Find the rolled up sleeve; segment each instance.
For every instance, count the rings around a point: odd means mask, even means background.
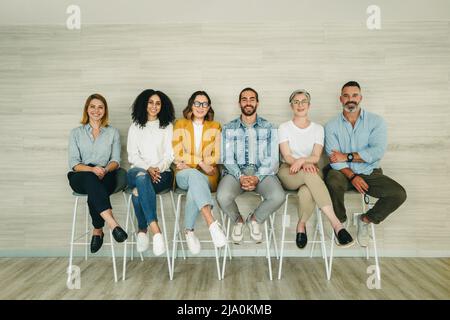
[[[325,127],[325,150],[327,154],[328,158],[331,154],[333,150],[337,150],[342,152],[339,145],[336,132],[332,124],[327,124]],[[340,170],[349,167],[347,163],[345,162],[341,162],[337,163],[330,163],[331,168],[336,170]]]
[[[358,152],[359,156],[367,163],[373,163],[379,161],[383,156],[386,150],[387,146],[387,131],[386,124],[384,120],[380,118],[376,125],[372,130],[369,136],[368,147]]]
[[[69,170],[71,170],[72,171],[74,167],[82,162],[80,151],[78,147],[76,138],[76,134],[74,130],[73,129],[70,133],[69,137],[68,154],[68,160]]]
[[[116,129],[115,128],[113,139],[111,154],[111,157],[108,163],[108,164],[112,162],[117,162],[120,168],[121,152],[121,148],[120,135],[118,130]]]

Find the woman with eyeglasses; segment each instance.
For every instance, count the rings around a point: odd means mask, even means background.
[[[211,193],[217,189],[219,174],[217,163],[220,158],[221,125],[214,120],[214,111],[211,106],[211,99],[205,91],[196,91],[191,96],[186,107],[183,111],[184,119],[177,120],[175,124],[172,143],[174,151],[175,176],[177,187],[187,191],[184,222],[186,242],[191,253],[196,255],[201,251],[200,241],[194,233],[194,228],[197,217],[201,213],[209,229],[215,247],[223,247],[226,243],[226,238],[220,225],[213,217],[213,201]]]
[[[128,171],[128,187],[133,190],[132,199],[134,211],[138,221],[138,230],[136,245],[138,252],[145,252],[149,246],[149,238],[147,233],[148,227],[153,235],[152,239],[154,255],[159,256],[166,251],[164,238],[159,227],[157,216],[157,194],[171,188],[173,183],[173,174],[170,167],[173,160],[172,141],[173,127],[172,123],[175,118],[173,104],[167,95],[162,92],[148,89],[140,93],[135,100],[132,107],[132,123],[129,129],[127,146],[128,158],[132,168]]]
[[[311,216],[316,205],[317,205],[330,221],[336,235],[336,244],[342,247],[350,247],[354,242],[353,238],[345,229],[335,214],[330,196],[326,186],[322,178],[322,174],[317,165],[321,156],[324,144],[324,128],[320,125],[311,121],[308,117],[308,113],[310,109],[310,94],[305,90],[297,90],[292,93],[289,99],[290,105],[293,112],[293,119],[280,125],[278,131],[280,150],[283,162],[279,169],[278,176],[284,188],[288,190],[298,190],[298,219],[296,238],[296,245],[301,249],[307,245],[306,223]]]
[[[124,242],[127,238],[127,234],[119,225],[113,216],[111,203],[109,198],[111,194],[123,190],[126,186],[126,170],[119,168],[121,147],[119,131],[108,124],[108,106],[105,98],[99,94],[91,94],[86,100],[81,121],[81,125],[70,132],[68,153],[69,157],[69,167],[71,171],[68,174],[69,183],[74,192],[87,195],[87,201],[94,228],[90,246],[91,253],[95,253],[102,247],[104,235],[103,230],[105,221],[112,231],[112,235],[117,242]]]

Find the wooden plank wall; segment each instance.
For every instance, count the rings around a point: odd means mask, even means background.
[[[404,186],[408,194],[408,200],[400,209],[377,228],[381,254],[395,256],[448,256],[450,252],[450,141],[450,22],[442,21],[384,23],[382,30],[370,31],[363,25],[349,21],[305,25],[298,23],[171,23],[151,25],[109,25],[83,26],[80,31],[71,31],[62,26],[0,26],[0,254],[13,256],[48,255],[63,255],[67,253],[73,201],[67,179],[67,143],[69,130],[78,125],[84,101],[88,94],[98,92],[105,95],[110,105],[111,124],[121,131],[123,166],[127,168],[126,135],[130,122],[130,105],[138,93],[145,88],[161,89],[173,99],[179,117],[192,91],[205,89],[211,96],[218,121],[225,123],[238,115],[237,96],[242,87],[251,86],[260,92],[259,114],[277,125],[291,118],[291,114],[287,100],[293,89],[306,88],[312,95],[311,119],[322,124],[340,112],[338,97],[341,85],[349,80],[358,80],[363,88],[363,107],[384,117],[388,124],[389,147],[382,163],[385,172]],[[255,198],[245,196],[238,201],[245,215],[257,204]],[[247,245],[239,247],[238,254],[263,253],[263,247]],[[123,222],[124,213],[122,197],[116,196],[113,202],[117,214]],[[198,226],[200,237],[210,237],[200,220]],[[294,200],[289,206],[292,221],[297,218]],[[348,207],[357,208],[358,200],[353,198]],[[287,236],[294,240],[294,230],[292,225]],[[336,254],[353,254],[360,251],[354,249]],[[293,244],[287,249],[299,254]],[[172,230],[172,214],[168,224]],[[277,217],[277,231],[281,221]]]

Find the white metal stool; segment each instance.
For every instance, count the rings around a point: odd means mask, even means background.
[[[187,241],[183,238],[179,223],[181,210],[181,203],[182,197],[186,196],[187,191],[180,188],[176,188],[175,193],[177,196],[177,201],[176,206],[172,193],[172,202],[175,214],[175,220],[173,237],[172,260],[171,267],[172,265],[170,280],[174,279],[173,278],[175,266],[175,259],[177,256],[177,244],[180,243],[182,247],[183,260],[187,258],[185,253],[183,243]],[[220,265],[219,255],[222,248],[218,248],[213,245],[214,247],[216,261],[218,280],[221,280]],[[201,243],[212,243],[212,240],[200,240]],[[218,210],[221,214],[222,223],[223,225],[223,214],[220,209]],[[214,200],[215,198],[215,193],[211,193]],[[225,247],[226,249],[228,246],[228,242]],[[216,208],[219,208],[217,205]]]
[[[322,258],[324,259],[325,271],[326,276],[327,280],[330,280],[330,272],[326,250],[325,236],[324,231],[321,210],[316,206],[315,210],[316,216],[316,222],[314,236],[312,241],[308,241],[308,243],[312,243],[310,254],[310,258],[312,257],[316,242],[317,243],[321,243],[321,248]],[[287,216],[288,202],[289,197],[297,197],[297,191],[291,191],[285,190],[286,194],[284,209],[282,220],[282,233],[281,246],[279,267],[278,274],[278,280],[282,279],[281,278],[284,250],[284,243],[294,243],[297,241],[285,240],[285,233],[288,222]],[[318,232],[321,240],[316,240]]]
[[[67,270],[68,276],[67,282],[69,283],[72,281],[73,271],[73,250],[75,245],[85,246],[85,260],[87,260],[88,254],[88,248],[90,244],[89,239],[90,230],[89,229],[89,210],[87,202],[87,195],[73,192],[73,196],[75,197],[75,201],[73,213],[72,228],[71,235],[70,248],[69,265]],[[76,227],[76,223],[78,204],[80,198],[85,200],[85,232],[76,238],[75,239]],[[117,272],[115,255],[114,246],[114,242],[112,234],[112,230],[109,230],[110,242],[108,243],[104,243],[104,245],[111,245],[111,253],[113,265],[114,281],[117,282]],[[76,241],[84,237],[84,242],[76,242]]]
[[[265,237],[266,241],[262,241],[266,244],[266,257],[268,264],[269,278],[272,282],[273,277],[272,272],[271,254],[270,249],[273,241],[275,251],[275,255],[277,259],[279,258],[278,249],[274,227],[274,224],[276,212],[271,213],[269,216],[269,221],[270,225],[269,226],[267,219],[264,223]],[[229,251],[230,253],[229,257],[231,261],[231,251],[230,246],[225,246],[223,259],[222,270],[222,279],[224,278],[227,256],[227,251]],[[229,237],[230,233],[230,226],[231,222],[229,217],[225,215],[224,222],[226,225],[226,232],[227,244],[230,243]],[[261,195],[255,192],[250,192],[259,197],[263,202],[264,198]],[[254,241],[243,241],[243,243],[254,243]]]
[[[373,207],[376,202],[375,199],[366,194],[361,194],[357,191],[351,190],[346,193],[360,195],[361,199],[361,204],[362,212],[353,213],[352,217],[353,219],[353,225],[357,225],[357,219],[359,219],[361,214],[366,212]],[[380,281],[381,279],[381,274],[379,265],[379,261],[376,240],[374,224],[370,222],[370,232],[369,236],[371,240],[373,246],[374,252],[374,257],[376,268],[376,272],[377,280]],[[333,250],[335,243],[335,235],[332,230],[331,242],[330,255],[330,264],[329,262],[330,276],[331,276],[332,267],[333,259]],[[366,258],[368,261],[370,257],[369,252],[370,243],[366,248],[365,246],[365,252]]]
[[[128,242],[128,238],[124,243],[123,264],[123,269],[122,280],[125,280],[126,275],[127,261],[127,248],[130,243],[131,247],[131,260],[133,260],[134,252],[134,246],[137,242],[136,240],[137,236],[135,224],[134,225],[135,215],[131,216],[131,212],[134,211],[134,206],[131,210],[132,204],[132,199],[133,191],[137,192],[137,188],[132,189],[134,190],[127,189],[123,192],[127,200],[127,213],[125,227],[125,231],[128,232],[128,225],[131,221],[132,234],[133,240]],[[163,201],[163,195],[170,193],[172,199],[173,199],[172,190],[165,190],[160,193],[156,194],[161,214],[162,226],[162,230],[164,238],[166,250],[166,254],[168,267],[169,277],[171,276],[170,250],[169,249],[167,237],[167,230],[166,226],[165,213]],[[143,255],[141,252],[140,255],[141,261],[143,261]]]

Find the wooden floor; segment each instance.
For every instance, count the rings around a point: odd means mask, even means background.
[[[450,258],[381,258],[381,268],[382,274],[381,289],[368,289],[366,283],[368,275],[366,271],[369,262],[360,258],[336,258],[333,267],[332,280],[326,281],[321,258],[288,258],[284,259],[283,276],[281,280],[276,280],[277,261],[273,258],[274,274],[274,281],[269,281],[266,260],[262,257],[249,258],[245,257],[234,257],[226,269],[225,279],[218,282],[214,258],[190,258],[186,260],[178,259],[173,282],[168,279],[166,260],[160,258],[146,259],[143,263],[136,259],[128,264],[127,280],[114,283],[111,260],[97,257],[86,260],[78,259],[74,261],[81,269],[81,288],[71,290],[66,287],[66,269],[68,260],[64,258],[0,258],[0,299],[171,299],[181,300],[190,299],[343,299],[450,299]],[[121,276],[121,262],[117,269]]]

